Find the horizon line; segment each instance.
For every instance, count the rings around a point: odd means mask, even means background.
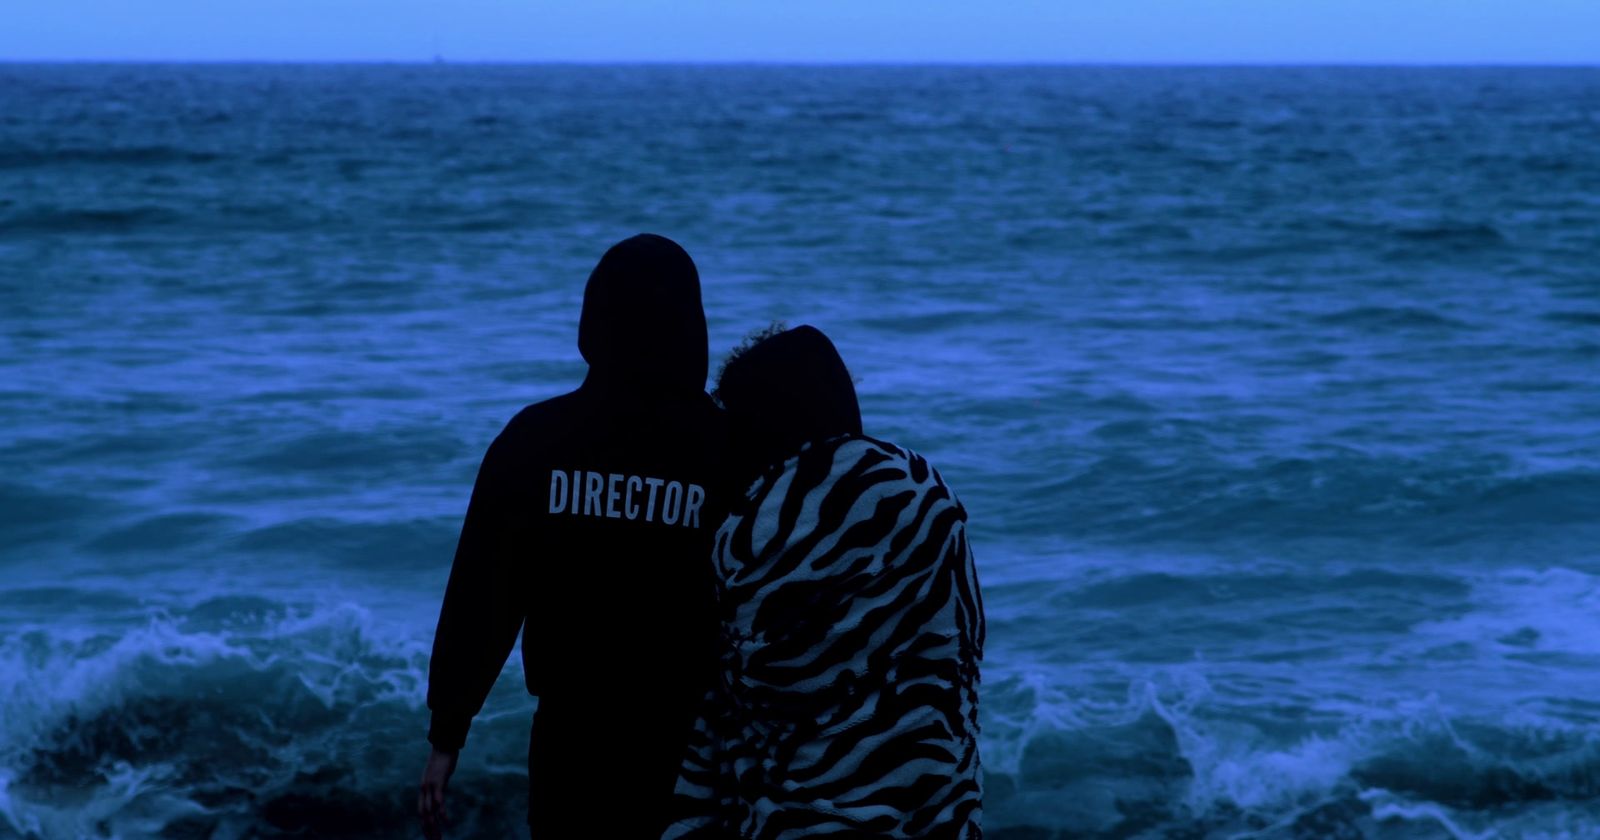
[[[902,60],[892,59],[638,59],[455,59],[444,56],[429,58],[340,58],[295,59],[273,58],[20,58],[0,57],[0,65],[343,65],[366,66],[578,66],[607,67],[625,66],[862,67],[1172,68],[1325,68],[1380,69],[1386,68],[1535,69],[1600,69],[1600,58],[1592,62],[1547,61],[1315,60],[1047,60],[1025,59],[985,60],[953,59]]]

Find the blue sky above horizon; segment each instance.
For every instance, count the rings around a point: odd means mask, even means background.
[[[782,3],[759,0],[396,0],[3,0],[0,60],[183,60],[390,61],[428,60],[436,54],[458,61],[705,61],[888,62],[1600,64],[1600,0],[1096,0],[968,0],[957,2],[934,0],[791,0]]]

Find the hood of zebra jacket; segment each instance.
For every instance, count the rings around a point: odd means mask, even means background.
[[[752,479],[768,467],[786,460],[808,443],[848,434],[863,435],[861,413],[852,377],[832,342],[817,328],[805,324],[764,339],[730,361],[719,378],[717,394],[727,410],[741,479]]]
[[[591,273],[585,291],[578,338],[579,350],[590,368],[589,380],[639,391],[704,391],[708,368],[708,338],[697,268],[687,252],[670,238],[644,232],[615,244],[604,254]]]

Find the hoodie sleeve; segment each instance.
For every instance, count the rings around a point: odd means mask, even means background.
[[[524,616],[519,556],[509,550],[516,525],[514,471],[507,436],[503,432],[489,447],[478,474],[459,539],[440,614],[430,660],[427,706],[432,713],[428,739],[438,749],[452,751],[462,748],[471,720],[479,711],[499,675],[522,627]]]

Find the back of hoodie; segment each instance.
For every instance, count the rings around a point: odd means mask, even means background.
[[[657,837],[697,705],[713,674],[715,626],[709,546],[726,509],[722,490],[726,431],[721,413],[703,390],[707,371],[706,330],[696,269],[684,250],[662,237],[641,234],[611,248],[597,265],[586,290],[578,343],[591,372],[577,391],[522,409],[491,444],[481,466],[457,549],[435,638],[429,678],[430,742],[444,750],[459,749],[521,630],[527,690],[540,698],[529,748],[530,820],[535,836]]]

